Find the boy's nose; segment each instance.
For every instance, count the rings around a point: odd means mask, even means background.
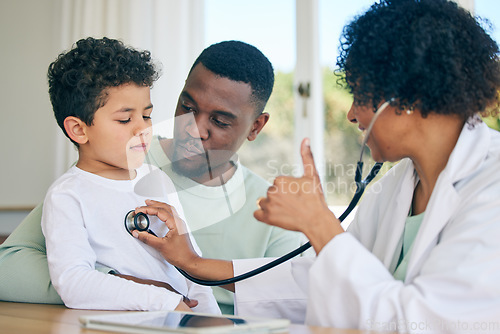
[[[141,126],[136,129],[134,133],[135,136],[149,136],[152,132],[152,127],[150,126]]]

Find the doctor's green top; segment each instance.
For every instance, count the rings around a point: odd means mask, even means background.
[[[399,280],[404,281],[406,276],[407,266],[410,259],[413,243],[417,235],[419,229],[424,217],[425,212],[419,214],[414,216],[410,216],[406,219],[403,237],[402,242],[402,247],[397,266],[393,274],[394,278]]]

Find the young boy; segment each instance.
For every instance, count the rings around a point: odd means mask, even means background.
[[[186,280],[155,250],[135,240],[124,227],[124,218],[126,214],[149,199],[158,199],[171,204],[183,218],[183,213],[172,182],[164,173],[156,173],[150,198],[139,196],[134,191],[135,184],[155,167],[142,164],[151,141],[151,111],[150,89],[158,75],[149,53],[136,51],[115,40],[86,38],[77,42],[75,48],[61,55],[49,66],[49,93],[57,122],[65,134],[77,147],[79,154],[78,162],[50,186],[43,205],[42,228],[46,241],[49,270],[53,284],[66,306],[73,308],[127,310],[157,310],[190,309],[183,301],[183,295],[199,301],[194,310],[207,313],[221,313],[209,287],[199,286]],[[167,231],[165,224],[151,216],[150,229],[158,235],[164,235]],[[176,292],[158,286],[137,283],[121,277],[138,278],[145,282],[168,283]],[[113,268],[117,275],[108,275],[106,268]]]

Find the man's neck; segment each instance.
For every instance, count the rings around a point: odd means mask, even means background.
[[[215,175],[212,174],[211,177],[208,173],[199,177],[191,178],[194,181],[204,185],[207,186],[211,187],[220,186],[226,183],[234,174],[237,168],[235,164],[231,162],[229,162],[230,165],[228,169],[221,173],[220,172]]]

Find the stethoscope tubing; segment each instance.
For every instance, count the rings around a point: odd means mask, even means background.
[[[357,204],[363,194],[366,187],[376,176],[384,163],[376,162],[365,179],[361,181],[362,175],[363,163],[362,159],[364,150],[366,146],[371,131],[376,120],[385,108],[391,104],[396,99],[392,98],[384,102],[375,112],[375,114],[368,127],[363,141],[359,160],[357,163],[355,175],[356,191],[347,208],[338,218],[341,223],[349,214],[350,214]],[[178,267],[175,268],[186,278],[197,284],[205,286],[218,286],[232,284],[246,279],[252,277],[277,266],[302,253],[311,247],[310,241],[292,251],[262,266],[250,271],[228,279],[220,280],[205,280],[194,277]]]
[[[205,286],[218,286],[232,284],[246,279],[252,277],[277,266],[302,253],[311,247],[310,241],[279,258],[248,272],[223,280],[205,280],[194,277],[178,267],[175,268],[186,278],[197,284]],[[375,177],[381,169],[382,163],[375,163],[368,175],[362,182],[361,179],[361,174],[363,163],[358,161],[355,179],[356,181],[356,192],[348,206],[338,219],[342,222],[352,211],[361,197],[366,187]]]
[[[341,222],[352,212],[363,194],[366,187],[376,176],[382,167],[382,163],[376,162],[365,179],[361,181],[363,165],[362,156],[375,121],[386,107],[396,99],[392,98],[381,105],[376,111],[369,125],[362,143],[360,157],[357,163],[355,175],[356,191],[347,208],[337,219]],[[199,285],[210,286],[218,286],[232,284],[254,276],[277,266],[302,253],[311,247],[310,241],[279,258],[275,259],[264,265],[255,269],[237,276],[222,280],[205,280],[194,277],[178,267],[175,267],[184,277]],[[141,213],[135,214],[133,209],[126,214],[124,223],[128,233],[132,234],[132,229],[136,229],[142,231],[146,231],[156,236],[149,228],[149,220],[146,214]],[[138,218],[142,218],[145,220],[141,223],[138,223]]]

